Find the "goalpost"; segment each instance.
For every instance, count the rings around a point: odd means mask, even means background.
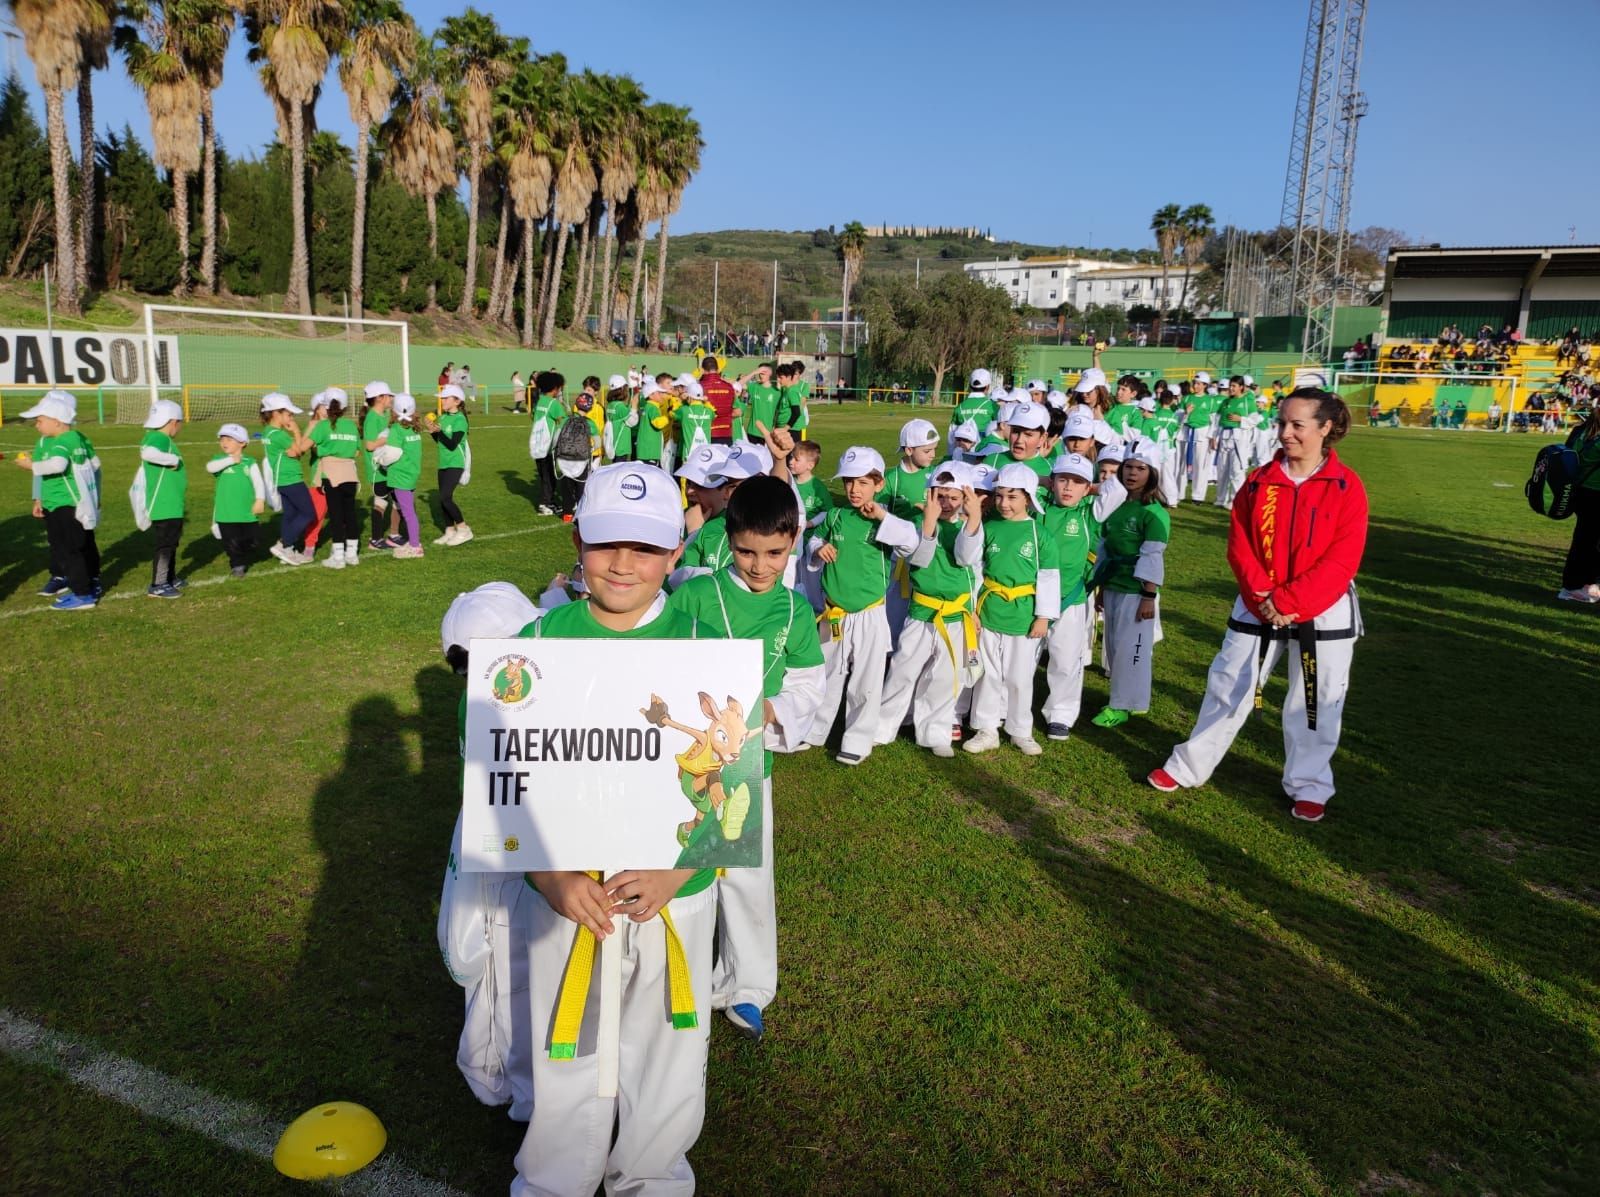
[[[182,367],[166,376],[182,378],[181,386],[160,385],[153,364],[148,373],[150,387],[140,403],[118,403],[115,418],[118,423],[141,422],[153,401],[163,397],[180,399],[188,420],[255,420],[261,396],[272,390],[285,392],[302,408],[312,394],[332,385],[346,389],[356,407],[367,381],[384,379],[397,391],[410,392],[409,325],[405,321],[302,315],[146,303],[144,313],[147,354],[159,343],[174,344]]]
[[[1413,372],[1338,370],[1333,375],[1333,389],[1350,406],[1353,422],[1379,426],[1449,429],[1477,428],[1508,433],[1521,415],[1519,405],[1519,379],[1513,375],[1436,372]]]

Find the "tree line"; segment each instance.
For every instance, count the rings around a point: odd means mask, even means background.
[[[0,150],[21,168],[4,186],[17,202],[0,220],[6,267],[13,274],[53,260],[59,308],[77,314],[89,288],[122,283],[184,295],[284,293],[286,311],[312,314],[314,293],[347,292],[352,315],[370,308],[439,311],[443,300],[459,314],[519,328],[523,344],[551,348],[558,319],[577,332],[593,310],[602,331],[643,320],[653,341],[659,338],[663,287],[644,291],[648,226],[656,224],[655,280],[665,276],[669,224],[704,149],[699,126],[687,107],[652,101],[630,76],[570,71],[563,54],[532,54],[528,40],[503,34],[493,16],[470,7],[425,33],[396,0],[7,0],[46,99],[43,137],[14,80],[0,94]],[[230,161],[214,123],[213,104],[231,39],[242,30],[257,78],[276,115],[278,140],[261,161]],[[96,137],[92,78],[116,58],[145,95],[150,120],[152,152],[147,156],[129,131]],[[333,64],[357,132],[353,149],[316,130],[315,113],[324,82]],[[75,91],[79,116],[78,145],[70,147],[63,99]]]

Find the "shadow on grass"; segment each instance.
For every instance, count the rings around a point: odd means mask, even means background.
[[[1115,853],[1066,838],[1039,799],[967,759],[954,767],[958,789],[999,817],[1065,896],[1099,924],[1108,946],[1104,959],[1131,997],[1185,1049],[1274,1123],[1294,1135],[1330,1184],[1353,1188],[1385,1173],[1413,1177],[1449,1190],[1579,1191],[1594,1174],[1600,1134],[1600,1081],[1593,1047],[1586,1037],[1430,945],[1358,910],[1296,886],[1237,849],[1159,812],[1145,820],[1159,836],[1198,859],[1213,880],[1290,934],[1268,937],[1231,914],[1158,889],[1118,867]]]
[[[46,580],[49,563],[44,521],[28,515],[12,517],[0,522],[0,603],[21,590],[27,584],[36,580],[41,583]]]
[[[540,501],[540,494],[538,482],[535,476],[521,474],[513,470],[501,469],[499,473],[507,492],[526,501],[531,511],[536,509]],[[534,464],[530,461],[530,467]]]

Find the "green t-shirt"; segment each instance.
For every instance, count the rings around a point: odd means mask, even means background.
[[[637,459],[643,462],[659,463],[662,456],[666,417],[661,404],[653,397],[640,402],[639,411],[639,421],[634,430],[634,442]]]
[[[1241,428],[1243,418],[1255,414],[1256,408],[1254,397],[1247,392],[1237,397],[1225,399],[1219,410],[1221,415],[1220,430],[1237,430]]]
[[[391,487],[397,490],[414,491],[420,479],[422,460],[422,434],[415,429],[397,421],[389,427],[388,445],[402,450],[402,457],[388,467],[387,479]]]
[[[568,417],[568,410],[563,400],[557,395],[540,394],[535,401],[531,419],[537,424],[542,424],[546,428],[552,451],[561,427]]]
[[[1055,543],[1034,517],[1016,520],[993,518],[984,524],[985,543],[983,569],[985,580],[1009,588],[1027,585],[1036,586],[1040,570],[1059,568]],[[979,620],[983,628],[1006,635],[1027,635],[1034,617],[1035,601],[1033,594],[1011,600],[997,593],[980,592]]]
[[[920,470],[907,470],[903,462],[889,470],[883,490],[877,495],[877,501],[888,508],[893,514],[902,518],[915,521],[920,518],[921,508],[927,498],[927,480],[933,468],[932,464]]]
[[[779,410],[783,411],[783,402],[788,404],[788,412],[787,421],[794,430],[806,430],[809,426],[809,404],[810,384],[802,381],[781,389],[784,398]]]
[[[44,510],[51,511],[64,507],[75,507],[80,497],[72,472],[74,467],[88,463],[93,457],[92,445],[76,430],[70,428],[58,436],[41,437],[36,444],[33,454],[33,461],[44,461],[52,457],[66,458],[68,465],[67,470],[57,474],[40,477],[40,503]]]
[[[720,571],[732,564],[732,551],[727,537],[724,514],[719,513],[706,521],[685,547],[680,563],[681,567],[705,568]]]
[[[834,507],[816,531],[816,536],[837,549],[837,560],[824,564],[822,571],[822,588],[829,603],[851,613],[868,609],[884,600],[892,575],[893,548],[876,541],[879,522],[868,519],[852,507]]]
[[[1179,421],[1178,413],[1172,408],[1157,408],[1157,410],[1143,416],[1139,430],[1142,435],[1163,446],[1175,443]]]
[[[298,459],[288,455],[288,449],[293,447],[294,437],[288,430],[269,426],[263,434],[263,469],[272,478],[274,486],[280,489],[285,486],[303,482],[304,478],[302,467]]]
[[[779,426],[787,425],[790,414],[785,394],[777,388],[757,381],[746,383],[743,401],[746,413],[746,424],[747,434],[761,436],[755,425],[759,423],[769,431]]]
[[[954,555],[956,542],[965,528],[965,517],[939,521],[935,531],[937,546],[928,565],[910,567],[910,579],[913,592],[946,602],[962,599],[970,599],[974,580],[972,570],[957,563]],[[909,617],[920,621],[931,622],[934,616],[933,610],[913,601],[908,608]],[[946,622],[960,621],[961,614],[946,616]]]
[[[354,459],[360,449],[360,438],[355,422],[347,417],[340,417],[337,421],[323,420],[312,427],[308,435],[320,458]]]
[[[805,508],[806,520],[808,524],[819,515],[831,510],[833,506],[833,498],[822,480],[814,475],[806,481],[794,483],[801,497]]]
[[[467,439],[469,424],[467,416],[460,411],[451,413],[444,413],[439,416],[437,425],[439,432],[448,436],[460,432],[462,439],[454,449],[446,448],[442,442],[435,441],[438,446],[437,468],[442,469],[464,469],[466,465]]]
[[[614,460],[630,457],[633,451],[634,427],[627,423],[631,410],[631,404],[625,399],[620,400],[608,400],[605,406],[606,427],[610,435],[610,455]]]
[[[956,427],[969,420],[975,425],[980,438],[984,435],[988,427],[996,418],[997,406],[989,396],[978,393],[970,393],[956,404],[951,419],[951,428]]]
[[[711,428],[715,418],[715,409],[709,404],[697,401],[681,404],[676,413],[680,457],[686,456],[694,448],[711,442]]]
[[[1047,508],[1043,518],[1046,534],[1056,547],[1063,610],[1086,601],[1088,584],[1092,577],[1095,563],[1095,551],[1101,532],[1101,525],[1094,515],[1095,495],[1086,495],[1071,507],[1057,505]]]
[[[1106,590],[1120,593],[1139,594],[1143,584],[1133,576],[1140,548],[1147,541],[1168,542],[1170,538],[1170,515],[1159,503],[1142,503],[1129,498],[1106,521],[1103,531],[1105,557],[1102,585]]]
[[[1208,394],[1196,394],[1189,397],[1190,409],[1185,418],[1185,423],[1192,428],[1203,428],[1208,427],[1212,416],[1218,411],[1222,397]]]
[[[363,417],[361,427],[362,442],[373,442],[383,435],[388,426],[388,413],[369,408]],[[375,482],[384,480],[387,472],[373,460],[372,453],[363,447],[363,457],[366,463],[369,480]]]
[[[1122,403],[1112,406],[1105,416],[1105,422],[1115,432],[1125,437],[1131,425],[1137,431],[1142,414],[1135,403]]]
[[[213,475],[216,486],[212,519],[218,524],[233,523],[256,523],[257,517],[253,509],[257,498],[251,476],[252,462],[245,457],[235,461],[226,454],[217,454],[210,461],[229,460],[231,464]]]
[[[146,506],[152,521],[180,518],[184,517],[187,485],[186,467],[180,454],[178,464],[172,467],[159,466],[149,462],[140,462],[144,477]],[[141,441],[141,448],[150,447],[165,453],[178,454],[178,449],[172,438],[160,430],[147,431]]]
[[[522,629],[520,635],[524,637],[559,639],[608,639],[631,640],[664,639],[692,639],[695,635],[694,623],[685,615],[669,604],[653,621],[626,631],[617,631],[607,628],[594,619],[589,609],[588,599],[566,604],[556,608]],[[715,879],[716,869],[701,869],[694,873],[675,896],[686,897],[706,890]]]

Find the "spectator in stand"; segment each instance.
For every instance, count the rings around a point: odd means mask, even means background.
[[[817,333],[816,340],[816,355],[819,360],[827,354],[829,342],[827,332],[823,330]]]
[[[701,360],[701,374],[699,381],[705,401],[711,405],[715,413],[711,427],[712,443],[726,445],[732,443],[732,420],[736,395],[733,384],[720,375],[720,365],[716,358],[708,355]]]

